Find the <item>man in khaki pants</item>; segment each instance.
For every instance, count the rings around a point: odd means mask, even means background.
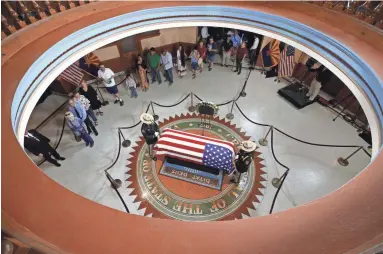
[[[227,67],[227,60],[230,60],[231,56],[231,50],[233,46],[233,44],[230,38],[230,35],[227,35],[226,42],[225,40],[222,44],[222,64],[220,65]]]

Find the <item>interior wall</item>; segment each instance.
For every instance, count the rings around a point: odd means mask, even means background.
[[[145,39],[141,40],[141,44],[143,49],[147,48],[148,49],[152,47],[157,47],[170,44],[182,42],[187,43],[196,43],[197,37],[198,28],[196,27],[180,27],[182,28],[177,28],[161,29],[160,31],[160,35],[155,37]]]

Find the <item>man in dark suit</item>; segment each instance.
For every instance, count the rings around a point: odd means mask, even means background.
[[[31,131],[26,131],[24,137],[24,148],[28,150],[30,152],[37,156],[43,157],[49,162],[59,167],[62,165],[57,162],[57,160],[65,160],[65,158],[60,156],[56,151],[49,143],[50,141],[51,140],[35,130],[29,130]],[[55,159],[51,158],[52,155]]]

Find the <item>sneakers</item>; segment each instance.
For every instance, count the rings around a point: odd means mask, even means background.
[[[114,104],[116,104],[121,100],[118,99],[117,98],[114,102]]]
[[[66,159],[63,157],[59,157],[58,160],[62,160],[62,161]]]
[[[124,101],[120,99],[120,106],[123,106],[124,105]]]
[[[239,71],[237,75],[240,75],[242,73],[240,72]]]
[[[208,70],[211,71],[213,69],[210,67],[208,67]]]
[[[90,144],[91,149],[93,146],[94,146],[94,142]]]
[[[196,75],[194,73],[192,76],[192,79],[195,79],[196,77]]]
[[[95,132],[95,136],[98,136],[98,132]]]

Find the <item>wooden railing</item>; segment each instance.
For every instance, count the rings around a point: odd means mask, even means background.
[[[309,3],[315,4],[326,8],[353,16],[358,19],[363,21],[380,29],[383,29],[383,1],[310,1]]]
[[[2,30],[1,37],[2,39],[31,24],[60,12],[63,12],[69,9],[75,8],[94,1],[28,1],[1,1],[1,16]]]

